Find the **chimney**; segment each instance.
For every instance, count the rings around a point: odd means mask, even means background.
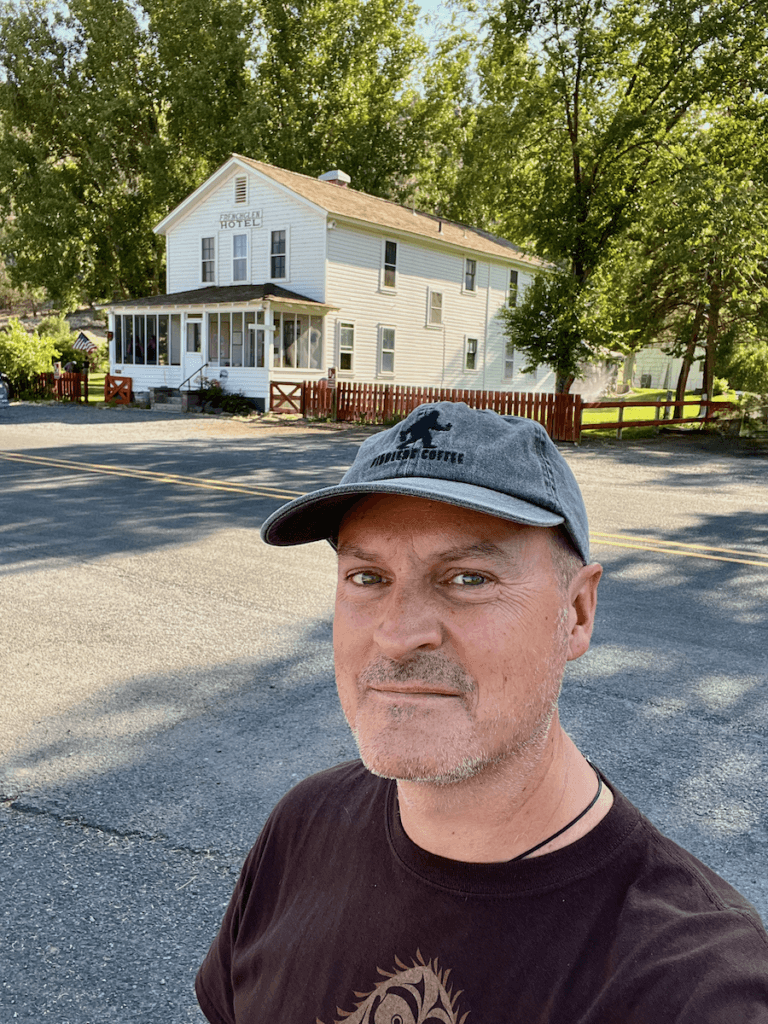
[[[328,182],[343,188],[347,187],[351,181],[351,177],[341,170],[335,169],[318,176],[319,180]]]

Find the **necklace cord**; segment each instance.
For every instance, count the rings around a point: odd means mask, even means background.
[[[512,863],[523,859],[546,845],[561,835],[572,827],[586,815],[596,804],[601,794],[603,786],[602,778],[595,767],[589,762],[598,779],[598,786],[596,794],[588,806],[583,809],[578,815],[567,824],[549,837],[526,851],[512,858],[508,863]]]

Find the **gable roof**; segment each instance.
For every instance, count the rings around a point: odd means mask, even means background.
[[[234,153],[213,175],[157,225],[155,232],[165,233],[176,219],[237,167],[250,168],[303,199],[312,206],[334,217],[404,234],[414,235],[441,244],[538,268],[548,266],[544,260],[526,253],[511,242],[489,232],[422,212],[372,195],[268,164]]]

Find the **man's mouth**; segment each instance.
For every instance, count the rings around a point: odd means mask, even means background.
[[[399,683],[381,684],[382,683],[367,687],[372,691],[385,694],[395,694],[405,696],[424,696],[461,697],[462,693],[454,689],[441,688],[429,685],[425,686],[416,686]]]
[[[442,653],[422,653],[404,661],[393,661],[383,656],[363,668],[357,680],[361,691],[370,690],[385,694],[395,694],[405,696],[424,696],[463,697],[475,690],[475,681],[459,664]]]

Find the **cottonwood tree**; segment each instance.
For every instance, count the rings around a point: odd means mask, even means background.
[[[668,352],[683,358],[676,388],[677,401],[684,400],[688,375],[698,346],[705,349],[703,390],[711,397],[716,369],[732,357],[735,348],[752,341],[768,328],[768,183],[763,177],[763,127],[746,116],[750,111],[720,110],[703,111],[695,133],[665,157],[664,165],[675,164],[674,173],[660,173],[643,198],[643,215],[619,248],[625,287],[616,289],[627,316],[637,325],[642,343],[660,340]]]
[[[765,52],[768,11],[763,3],[723,0],[504,0],[488,20],[489,46],[479,65],[481,108],[455,200],[468,217],[532,247],[573,278],[573,291],[561,287],[558,293],[567,304],[579,296],[574,312],[554,318],[599,355],[608,324],[598,330],[591,303],[582,301],[615,242],[641,215],[643,194],[657,168],[659,153],[680,135],[704,104],[753,89]],[[531,357],[554,366],[568,344],[567,335],[553,335],[551,348],[529,349]],[[552,289],[539,288],[542,301],[554,301]]]
[[[467,96],[467,58],[460,44],[444,45],[429,66],[425,44],[416,30],[416,6],[409,0],[239,0],[13,0],[0,5],[0,210],[7,222],[1,254],[16,285],[44,286],[59,306],[71,306],[79,300],[138,296],[163,290],[163,248],[151,228],[234,150],[313,175],[339,165],[351,175],[356,187],[396,199],[414,193],[414,182],[423,180],[428,202],[438,202],[446,181],[446,153],[460,150]]]

